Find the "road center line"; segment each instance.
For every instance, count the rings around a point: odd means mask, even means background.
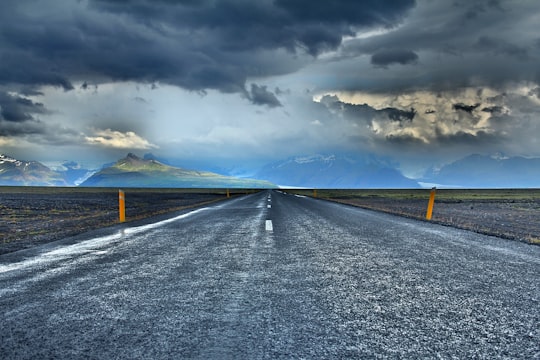
[[[266,220],[266,222],[265,227],[266,231],[273,231],[273,227],[272,220]]]

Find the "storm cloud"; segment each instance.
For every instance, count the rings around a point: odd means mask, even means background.
[[[45,6],[36,6],[35,1],[24,0],[19,2],[1,2],[0,7],[0,44],[3,56],[0,65],[0,83],[31,86],[52,85],[71,90],[75,81],[112,81],[162,82],[197,91],[211,89],[227,92],[243,92],[247,78],[253,76],[266,76],[293,72],[322,52],[336,49],[341,43],[344,36],[353,36],[358,29],[381,26],[394,27],[415,4],[412,0],[386,2],[370,1],[360,3],[346,0],[328,2],[294,1],[258,1],[238,0],[206,1],[158,1],[142,0],[124,1],[94,0],[74,2],[52,1]]]
[[[371,62],[373,65],[385,67],[394,64],[399,64],[403,65],[416,63],[418,60],[418,55],[412,51],[408,50],[396,49],[389,50],[383,50],[373,54],[371,58]]]
[[[517,89],[502,96],[492,96],[492,91],[477,91],[470,89],[450,94],[432,94],[420,92],[388,98],[384,95],[372,96],[368,94],[363,95],[355,94],[349,95],[349,100],[342,100],[338,95],[326,95],[320,98],[320,103],[336,116],[342,117],[352,123],[360,125],[356,128],[359,136],[368,137],[371,133],[371,138],[388,151],[402,151],[406,149],[420,149],[437,152],[444,149],[454,152],[460,147],[469,151],[473,148],[494,151],[508,146],[512,139],[521,136],[523,124],[531,121],[528,114],[536,105],[533,95],[521,95],[522,89]],[[478,101],[470,106],[467,102],[454,101],[459,98]],[[416,103],[419,109],[405,108],[411,103]],[[523,149],[530,147],[530,143],[522,143]],[[347,99],[347,94],[340,95]]]
[[[151,150],[166,158],[180,157],[195,162],[200,158],[247,163],[272,157],[336,151],[369,152],[389,156],[402,164],[439,163],[473,153],[505,152],[510,155],[540,156],[540,144],[532,134],[540,133],[540,90],[538,18],[540,6],[536,0],[511,1],[475,0],[434,1],[424,0],[359,1],[263,0],[114,0],[48,1],[46,6],[36,0],[0,1],[0,146],[9,146],[10,154],[50,154],[94,157],[123,155],[124,150]]]
[[[351,73],[350,79],[338,87],[342,89],[362,91],[393,92],[416,90],[420,88],[436,91],[443,91],[457,87],[484,86],[499,88],[521,81],[530,81],[539,82],[540,74],[537,70],[537,60],[540,55],[540,50],[538,46],[537,25],[538,4],[533,1],[503,1],[499,2],[477,0],[471,1],[420,2],[409,14],[408,19],[398,30],[380,31],[370,36],[355,38],[345,42],[336,58],[343,59],[339,62],[339,70]],[[348,63],[347,59],[362,59],[362,56],[381,69],[370,73],[355,71],[358,67],[358,61]],[[333,89],[338,86],[328,79],[320,86]],[[409,65],[417,62],[419,66],[391,66],[394,65]]]
[[[268,90],[267,91],[267,87],[262,85],[260,86],[256,84],[251,84],[251,89],[248,94],[248,98],[250,99],[252,103],[259,105],[265,105],[269,107],[278,107],[283,106],[278,99],[275,94]]]
[[[5,92],[0,92],[0,120],[3,120],[13,122],[21,122],[31,120],[33,120],[35,114],[42,114],[48,112],[42,103],[34,102],[27,98],[15,95],[11,95]]]
[[[459,110],[464,111],[470,114],[472,114],[473,111],[480,106],[480,103],[477,103],[472,105],[468,105],[461,103],[456,103],[458,104],[453,104],[452,107],[455,110]]]

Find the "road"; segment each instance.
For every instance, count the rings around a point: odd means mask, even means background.
[[[351,358],[540,358],[540,246],[533,246],[329,202],[272,191],[264,191],[181,214],[156,223],[123,225],[34,249],[0,256],[0,358],[136,358],[157,359],[180,358],[208,359]]]

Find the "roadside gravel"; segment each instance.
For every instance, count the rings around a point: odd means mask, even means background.
[[[520,200],[506,200],[502,199],[484,200],[435,200],[432,222],[472,231],[483,234],[534,244],[540,244],[540,199],[535,198]],[[327,198],[329,200],[360,207],[390,213],[420,220],[425,219],[427,200],[415,199],[395,199],[371,197],[372,198],[350,198],[346,199],[336,198]]]
[[[73,188],[10,188],[2,187],[0,191],[0,254],[12,252],[72,236],[118,223],[118,189],[111,189],[89,188],[85,189]],[[126,221],[132,221],[205,204],[227,198],[225,193],[195,192],[188,192],[184,190],[158,189],[147,190],[139,189],[127,189],[126,194]]]
[[[92,230],[116,224],[118,220],[118,190],[97,188],[24,188],[0,187],[0,254],[12,252],[83,233]],[[436,199],[432,222],[508,239],[534,244],[540,244],[540,198],[534,196],[528,199],[509,200],[505,199],[452,200]],[[225,190],[212,190],[188,191],[181,189],[127,189],[126,194],[126,217],[129,222],[226,199]],[[325,199],[355,206],[399,215],[417,219],[425,219],[426,200],[415,198],[392,198],[381,196],[355,197],[347,196],[342,197],[334,196]]]

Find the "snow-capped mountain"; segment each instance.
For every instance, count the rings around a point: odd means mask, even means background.
[[[0,154],[0,185],[19,186],[64,186],[68,185],[62,175],[58,172],[52,170],[46,166],[36,161],[29,161],[19,160],[3,154]]]
[[[264,179],[283,186],[319,188],[418,188],[419,184],[415,181],[406,177],[390,162],[372,155],[360,156],[334,155],[324,155],[318,154],[314,155],[294,157],[266,165],[254,176],[259,179]]]

